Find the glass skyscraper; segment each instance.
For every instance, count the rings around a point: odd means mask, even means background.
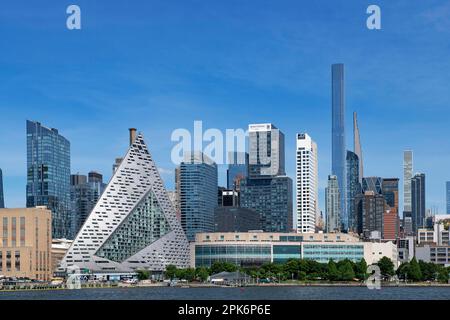
[[[261,217],[263,231],[270,232],[284,232],[293,230],[292,180],[285,175],[285,159],[284,134],[273,125],[268,123],[264,124],[253,124],[249,125],[249,177],[241,182],[240,187],[240,201],[241,207],[252,209],[259,213]]]
[[[249,176],[251,179],[268,178],[275,176],[281,176],[285,175],[285,141],[284,134],[272,124],[267,123],[265,124],[253,124],[249,125]]]
[[[74,238],[91,212],[106,187],[106,184],[104,184],[102,175],[96,172],[89,172],[88,178],[84,175],[74,174],[76,175],[71,175],[71,188],[70,192],[71,208],[71,215],[72,219],[71,226],[71,238]]]
[[[27,121],[26,123],[27,137],[27,172],[26,203],[27,207],[46,206],[52,211],[52,234],[53,238],[70,238],[71,234],[70,197],[70,142],[65,138],[59,134],[57,129],[52,129],[42,126],[39,122]]]
[[[0,208],[4,208],[5,207],[4,203],[4,199],[3,184],[3,177],[1,167],[0,170]]]
[[[230,190],[238,190],[240,182],[248,177],[248,171],[249,157],[248,153],[242,152],[233,152],[235,153],[230,153],[229,158],[230,163],[229,163],[227,171],[227,188]]]
[[[337,176],[340,192],[341,222],[344,230],[348,230],[348,219],[346,207],[347,204],[345,199],[347,195],[346,190],[346,153],[345,130],[345,110],[344,87],[344,64],[333,64],[332,67],[332,174]]]
[[[373,232],[378,232],[380,237],[383,238],[384,224],[384,215],[386,204],[384,196],[373,191],[366,191],[365,193],[357,196],[355,202],[356,202],[357,218],[358,233],[363,235],[363,237],[367,239],[371,237]]]
[[[210,159],[200,152],[195,152],[190,154],[186,155],[185,159],[180,165],[178,169],[179,179],[178,188],[181,216],[181,224],[189,241],[195,241],[195,233],[204,232],[210,232],[214,231],[214,211],[218,203],[218,174],[217,165]]]
[[[241,182],[241,207],[252,209],[259,213],[261,217],[261,224],[264,232],[287,232],[293,229],[292,180],[286,176],[278,176],[267,179],[247,179]]]
[[[415,235],[418,229],[424,227],[425,216],[426,210],[425,199],[425,174],[418,173],[411,180],[411,201],[412,207],[411,205],[412,212],[411,217],[412,215],[412,228]]]
[[[357,213],[355,201],[357,195],[361,194],[361,177],[359,176],[360,172],[360,168],[359,167],[360,163],[359,158],[355,152],[347,151],[346,161],[347,167],[347,196],[346,198],[347,202],[348,224],[349,230],[356,232],[357,228],[356,222],[357,220]]]

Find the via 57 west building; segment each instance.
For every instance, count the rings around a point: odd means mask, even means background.
[[[164,271],[167,265],[171,264],[181,268],[187,267],[189,263],[189,251],[188,242],[164,186],[160,176],[141,134],[135,136],[135,130],[130,129],[130,148],[115,172],[111,180],[102,195],[78,233],[73,243],[61,263],[61,268],[76,267],[98,273],[131,272],[140,269],[146,269],[152,272],[157,273]]]

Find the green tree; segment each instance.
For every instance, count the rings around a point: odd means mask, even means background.
[[[355,277],[354,270],[353,272],[353,267],[351,261],[344,261],[343,263],[339,264],[338,269],[339,276],[339,280],[346,281],[352,281]]]
[[[392,277],[394,274],[395,276],[394,264],[390,258],[384,256],[379,260],[377,264],[380,269],[381,274],[386,277]]]
[[[147,270],[137,270],[137,275],[139,280],[145,280],[149,279],[150,275],[150,272]]]
[[[322,270],[321,264],[318,262],[314,260],[308,260],[310,259],[306,260],[308,268],[308,273],[313,274],[317,274],[317,275],[321,274]]]
[[[358,263],[354,264],[354,272],[356,277],[360,280],[365,280],[367,277],[367,264],[364,258],[362,258]]]
[[[196,269],[196,276],[200,281],[204,282],[208,279],[209,275],[209,273],[207,269],[203,267],[201,267]]]
[[[422,275],[420,267],[415,257],[414,257],[409,264],[409,266],[407,274],[407,279],[411,281],[421,281],[422,277]]]
[[[298,277],[299,269],[298,264],[298,260],[293,259],[289,259],[283,266],[283,271],[287,273],[291,277],[293,276],[296,280]]]
[[[180,279],[185,279],[185,275],[186,269],[177,269],[175,273],[175,278]]]
[[[301,270],[298,274],[298,280],[302,281],[306,280],[307,276],[306,272],[302,271]]]
[[[438,276],[437,278],[439,282],[444,283],[448,283],[449,279],[450,268],[441,267],[438,272]]]
[[[333,260],[330,260],[328,263],[328,272],[327,276],[328,280],[333,281],[335,281],[339,279],[339,273],[336,264]]]
[[[399,279],[405,280],[407,279],[410,266],[409,262],[403,262],[399,267],[396,272]]]
[[[229,272],[233,272],[237,271],[237,266],[235,264],[227,262],[225,262],[224,265],[224,269],[223,271]]]
[[[166,267],[165,276],[167,278],[172,279],[176,276],[177,268],[175,265],[169,265]]]
[[[310,269],[308,261],[309,260],[301,259],[297,262],[299,272],[305,272],[305,274],[306,274],[310,273]]]
[[[233,272],[237,270],[237,266],[234,264],[233,263],[217,261],[213,263],[211,267],[211,274],[214,274],[219,273],[224,271],[229,272]]]
[[[188,281],[193,281],[195,278],[196,274],[195,269],[191,268],[188,268],[184,270],[184,275],[183,275],[184,277],[183,278]]]
[[[425,262],[421,260],[419,262],[419,266],[421,271],[422,277],[421,281],[435,281],[438,273],[438,265],[435,264],[431,262]]]

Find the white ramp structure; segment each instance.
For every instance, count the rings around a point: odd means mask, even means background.
[[[178,219],[172,203],[169,199],[161,178],[144,141],[142,134],[135,136],[134,131],[130,129],[130,147],[126,155],[114,174],[105,190],[77,235],[73,243],[63,259],[60,266],[65,269],[76,267],[94,272],[131,272],[144,269],[156,272],[164,271],[167,265],[172,264],[180,268],[189,267],[189,243]]]

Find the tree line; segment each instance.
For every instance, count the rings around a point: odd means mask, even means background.
[[[327,263],[320,263],[314,260],[302,259],[291,259],[284,263],[266,263],[260,266],[240,267],[228,262],[214,262],[210,268],[203,267],[195,268],[178,268],[173,265],[168,265],[164,274],[166,279],[174,279],[206,282],[209,276],[225,271],[230,272],[239,271],[246,274],[252,278],[259,281],[284,281],[288,280],[309,281],[365,281],[368,277],[368,266],[364,258],[357,262],[347,259],[341,260],[336,262],[331,260]],[[410,282],[427,281],[438,281],[443,283],[447,283],[449,279],[450,267],[446,268],[440,265],[420,261],[418,262],[414,257],[411,262],[403,263],[396,271],[393,261],[387,257],[383,257],[376,264],[379,268],[383,280],[388,280],[397,275],[398,279]],[[143,270],[138,270],[138,278],[141,280],[149,278],[150,272]]]

